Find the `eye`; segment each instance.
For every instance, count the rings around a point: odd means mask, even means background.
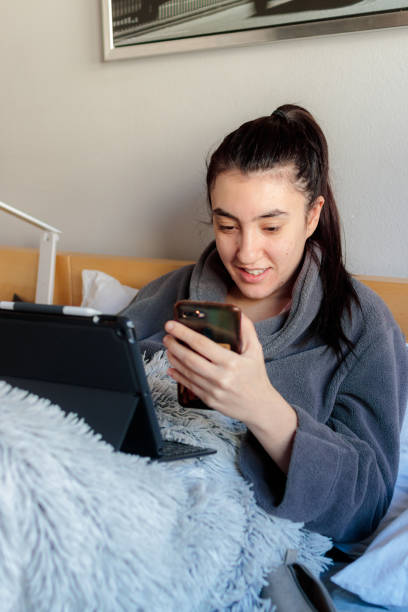
[[[231,232],[237,227],[233,225],[224,224],[220,224],[219,222],[218,227],[218,229],[223,232],[227,232],[225,233]]]
[[[265,231],[269,233],[276,233],[280,228],[280,226],[267,226],[269,227],[265,227],[264,230]]]

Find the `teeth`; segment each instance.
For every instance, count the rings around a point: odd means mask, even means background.
[[[246,269],[245,271],[250,274],[256,276],[261,274],[266,270],[264,269],[260,269],[248,270]]]

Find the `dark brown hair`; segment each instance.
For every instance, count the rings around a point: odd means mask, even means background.
[[[278,166],[291,165],[294,169],[294,183],[307,197],[308,204],[307,213],[312,207],[317,197],[322,196],[325,201],[317,228],[305,245],[313,253],[310,247],[312,241],[318,244],[322,254],[320,272],[323,288],[323,298],[319,312],[314,323],[314,331],[320,335],[326,344],[334,350],[341,360],[344,355],[344,345],[352,351],[353,345],[343,331],[342,318],[345,312],[350,313],[352,301],[359,302],[349,274],[345,268],[343,261],[339,215],[329,179],[329,166],[327,141],[321,129],[311,114],[303,108],[295,105],[286,104],[281,106],[270,115],[247,122],[226,137],[212,155],[207,168],[207,180],[208,200],[211,208],[211,193],[218,175],[228,170],[238,170],[244,173],[266,171]]]

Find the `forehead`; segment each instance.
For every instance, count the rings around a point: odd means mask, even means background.
[[[270,210],[281,210],[289,214],[293,214],[299,210],[303,214],[306,204],[306,196],[296,188],[293,180],[294,176],[294,169],[289,166],[281,166],[270,170],[261,172],[243,173],[237,170],[233,170],[221,173],[217,178],[211,193],[212,210],[219,208],[239,218],[252,218],[264,215]]]

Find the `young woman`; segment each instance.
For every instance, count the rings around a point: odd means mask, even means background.
[[[215,237],[195,266],[188,266],[154,281],[141,291],[125,313],[135,320],[142,349],[149,355],[166,346],[171,367],[168,374],[198,395],[207,405],[246,424],[248,432],[240,450],[239,463],[242,474],[252,483],[257,502],[271,514],[306,523],[306,527],[340,541],[358,541],[373,531],[389,505],[398,466],[400,426],[408,394],[408,358],[403,335],[381,299],[349,275],[343,266],[338,213],[329,181],[327,142],[319,126],[304,108],[284,104],[269,116],[250,121],[228,135],[212,156],[207,171],[208,196]],[[233,353],[171,319],[174,301],[185,298],[233,303],[242,309],[243,354]]]

